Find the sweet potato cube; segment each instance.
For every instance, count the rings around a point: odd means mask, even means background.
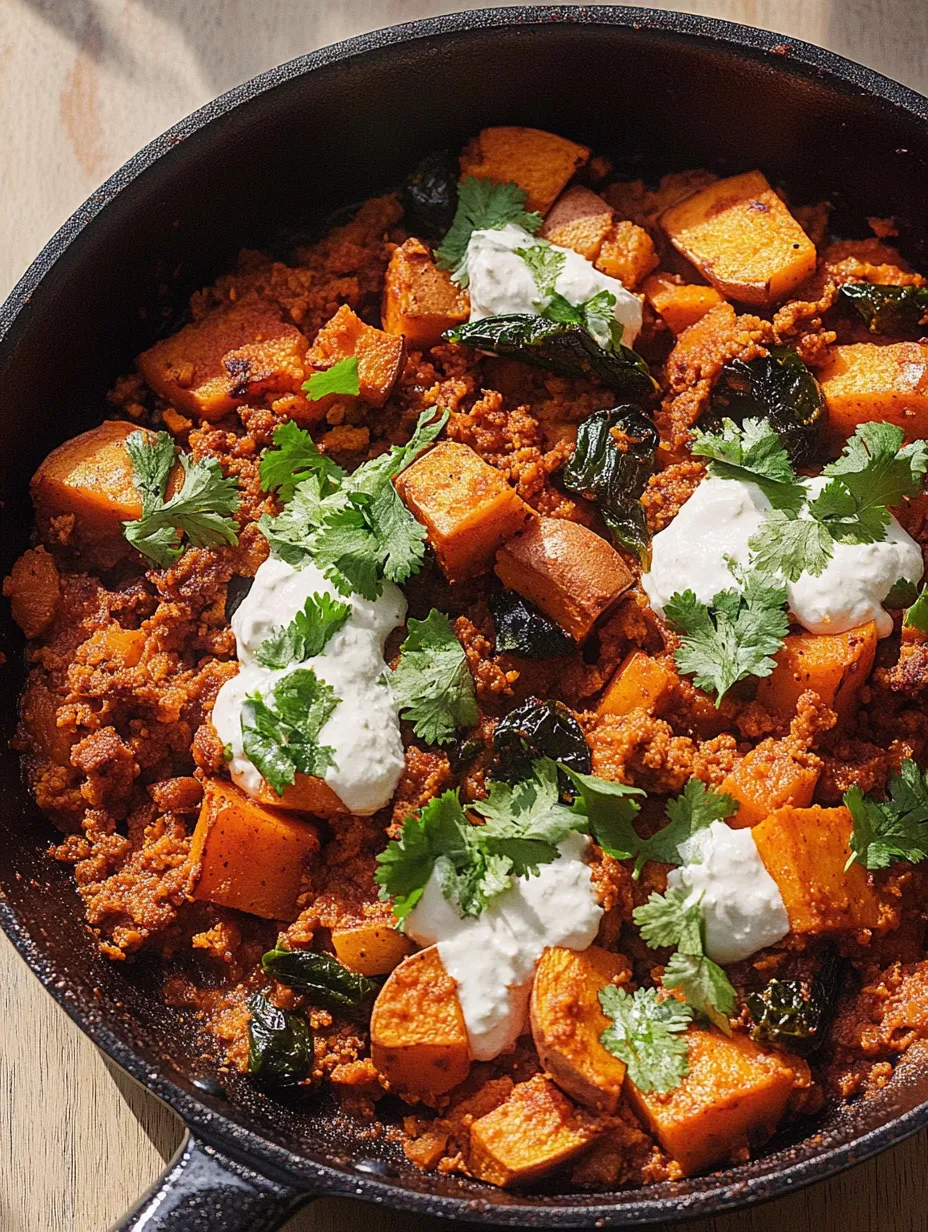
[[[829,415],[829,430],[837,451],[854,432],[859,423],[874,421],[888,421],[902,428],[908,442],[928,436],[928,345],[916,342],[901,342],[889,345],[865,343],[834,347],[818,374]]]
[[[528,1081],[514,1086],[507,1100],[491,1112],[475,1120],[471,1127],[468,1165],[472,1174],[479,1179],[501,1187],[519,1185],[535,1181],[577,1156],[602,1132],[604,1127],[588,1114],[578,1109],[547,1078],[537,1075]]]
[[[44,758],[58,766],[69,767],[71,749],[76,740],[75,730],[57,726],[57,710],[61,699],[48,688],[46,672],[36,668],[30,674],[20,702],[20,715],[30,740]]]
[[[670,208],[661,217],[661,225],[676,249],[694,265],[723,295],[745,303],[767,305],[782,299],[814,271],[816,264],[816,248],[760,171],[753,171],[709,184]]]
[[[358,362],[358,383],[361,397],[372,406],[382,406],[390,396],[406,365],[406,341],[401,335],[389,334],[366,323],[346,305],[342,304],[335,316],[320,330],[305,360],[310,367],[320,371],[331,368],[341,360],[354,356]]]
[[[403,934],[386,922],[376,923],[372,921],[345,928],[332,929],[331,937],[336,956],[343,965],[351,970],[367,976],[387,975],[402,961],[412,953],[413,945]]]
[[[598,707],[598,714],[626,715],[635,710],[643,710],[652,715],[664,713],[672,699],[674,687],[679,678],[672,662],[666,658],[657,658],[641,650],[634,650],[629,653],[617,670],[604,692]]]
[[[394,483],[401,498],[412,513],[425,527],[441,568],[450,581],[462,581],[486,572],[491,568],[496,550],[510,537],[527,525],[535,516],[530,507],[523,502],[500,470],[486,462],[467,445],[443,440],[398,476]]]
[[[454,284],[448,272],[437,267],[427,247],[416,238],[411,238],[394,251],[386,272],[382,309],[383,328],[388,334],[404,336],[409,347],[422,350],[438,345],[445,331],[468,320],[470,309],[469,296]]]
[[[846,868],[850,853],[849,842],[853,827],[851,814],[846,807],[826,808],[818,806],[798,808],[788,805],[774,811],[752,831],[761,859],[778,886],[788,914],[791,930],[796,934],[813,935],[869,929],[880,930],[889,924],[889,914],[883,911],[880,898],[869,883],[866,870],[856,862]]]
[[[514,182],[527,192],[526,209],[546,213],[577,170],[588,160],[590,153],[588,148],[546,131],[524,127],[493,127],[485,129],[469,143],[461,157],[462,177],[489,178],[498,182]]]
[[[333,790],[322,778],[297,773],[293,784],[286,785],[283,793],[280,797],[269,784],[262,782],[256,797],[260,802],[285,811],[307,812],[321,818],[327,818],[346,814],[350,811]]]
[[[60,595],[60,578],[54,559],[42,546],[27,551],[13,564],[10,575],[3,581],[2,593],[10,602],[13,617],[26,637],[30,639],[40,636],[53,621]]]
[[[268,919],[293,920],[298,913],[297,898],[305,888],[306,876],[321,847],[314,824],[288,816],[250,798],[229,783],[210,779],[205,786],[203,800],[192,843],[189,898],[210,901]]]
[[[407,958],[394,969],[383,986],[374,1005],[370,1026],[372,1062],[394,1090],[410,1097],[432,1098],[455,1087],[467,1077],[470,1067],[470,1053],[467,1033],[454,979],[445,970],[436,947],[430,947]]]
[[[615,222],[604,240],[595,263],[597,268],[608,276],[618,279],[626,288],[633,290],[658,264],[659,259],[652,238],[645,229],[628,220],[620,220]]]
[[[722,297],[714,287],[695,284],[685,284],[672,275],[659,272],[648,277],[641,288],[645,297],[655,311],[661,316],[672,333],[678,335],[701,319],[711,309],[722,302]]]
[[[202,318],[159,342],[138,357],[139,368],[152,389],[177,410],[211,422],[223,418],[244,401],[267,392],[290,392],[298,390],[305,377],[306,339],[295,326],[282,320],[278,309],[253,294],[231,304],[218,307]]]
[[[763,741],[742,758],[722,782],[719,791],[735,799],[739,805],[738,812],[727,820],[734,829],[755,826],[777,808],[787,804],[801,809],[811,804],[822,765],[816,756],[795,752],[787,741],[770,738]]]
[[[606,237],[612,229],[614,215],[612,209],[600,196],[584,186],[572,186],[561,194],[548,213],[538,235],[554,244],[573,250],[588,260],[595,262]]]
[[[875,623],[869,623],[837,635],[818,635],[809,633],[791,634],[785,638],[783,647],[774,656],[777,665],[772,674],[759,682],[756,699],[773,714],[788,720],[795,712],[798,700],[803,692],[812,690],[845,721],[852,716],[857,706],[860,689],[867,681],[874,663],[878,638]]]
[[[776,1130],[796,1082],[796,1066],[802,1067],[802,1061],[790,1066],[787,1056],[766,1052],[740,1032],[728,1038],[717,1031],[690,1027],[685,1037],[689,1045],[689,1072],[678,1085],[665,1093],[639,1091],[629,1079],[625,1088],[632,1107],[663,1148],[688,1176],[729,1158],[742,1148],[759,1146]]]
[[[539,518],[526,530],[506,543],[497,554],[496,573],[506,587],[518,591],[564,628],[578,643],[584,639],[596,621],[633,582],[633,576],[616,551],[600,535],[577,523],[561,519]]]
[[[625,1075],[625,1064],[606,1050],[600,1042],[601,1033],[610,1025],[599,1004],[598,993],[606,984],[626,981],[631,971],[624,956],[591,945],[587,950],[579,952],[561,947],[550,947],[545,950],[538,965],[532,991],[530,1010],[532,1033],[540,1061],[547,1073],[568,1095],[593,1111],[611,1115],[615,1112]]]

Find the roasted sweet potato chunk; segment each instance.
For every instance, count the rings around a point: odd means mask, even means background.
[[[595,262],[597,268],[607,275],[620,280],[627,289],[634,290],[639,284],[658,264],[659,259],[653,241],[647,231],[629,220],[617,220],[604,239]]]
[[[588,148],[557,135],[533,127],[488,127],[469,143],[461,157],[462,175],[489,179],[499,182],[514,182],[527,192],[526,208],[545,214],[577,170],[588,160],[590,152]]]
[[[486,572],[491,568],[496,550],[511,536],[528,524],[535,516],[531,508],[522,501],[501,471],[485,461],[467,445],[443,440],[398,476],[395,483],[399,495],[416,518],[424,524],[441,568],[451,581],[462,581]]]
[[[714,287],[695,284],[685,284],[675,276],[659,272],[647,278],[642,287],[645,297],[657,313],[661,316],[672,333],[678,335],[701,319],[711,309],[722,302],[722,297]]]
[[[788,740],[776,740],[771,738],[763,741],[743,757],[723,781],[719,790],[739,802],[738,812],[728,820],[735,829],[755,826],[777,808],[789,804],[801,809],[811,804],[821,769],[821,762],[813,756],[795,751]]]
[[[795,713],[798,700],[803,692],[812,690],[845,721],[856,711],[860,689],[867,681],[874,663],[878,638],[874,621],[867,624],[837,635],[791,634],[785,638],[783,647],[774,656],[777,665],[772,674],[759,682],[756,699],[770,711],[782,718],[789,718]]]
[[[388,975],[400,962],[411,954],[414,945],[390,923],[372,921],[345,928],[333,928],[331,935],[336,957],[348,969],[367,976]]]
[[[869,883],[866,870],[856,862],[845,868],[850,855],[851,815],[847,808],[797,808],[788,805],[774,811],[753,829],[753,836],[763,863],[777,884],[788,913],[791,930],[797,934],[814,935],[889,927],[891,914],[884,910],[879,896]]]
[[[631,971],[624,957],[592,945],[582,953],[561,947],[549,947],[544,952],[538,966],[533,986],[530,1010],[532,1033],[540,1061],[548,1074],[568,1095],[593,1111],[611,1115],[616,1109],[625,1074],[625,1064],[606,1050],[599,1037],[609,1024],[598,1000],[598,993],[606,984],[626,981]]]
[[[569,188],[558,198],[548,213],[538,235],[562,247],[571,249],[590,261],[595,262],[606,237],[612,229],[614,215],[612,209],[600,196],[584,186],[577,185]]]
[[[786,1109],[790,1093],[797,1084],[797,1076],[807,1073],[803,1062],[782,1054],[767,1053],[740,1032],[729,1038],[716,1031],[690,1027],[685,1037],[689,1045],[689,1072],[676,1087],[665,1093],[641,1093],[629,1079],[625,1087],[631,1105],[663,1148],[688,1176],[729,1158],[737,1151],[762,1144],[775,1130]]]
[[[352,357],[358,358],[358,377],[360,397],[376,408],[383,406],[404,369],[406,356],[405,338],[368,325],[357,316],[349,306],[343,305],[319,332],[306,358],[309,366],[316,370],[326,370],[342,360]]]
[[[223,305],[142,353],[137,363],[149,386],[176,409],[209,422],[222,418],[247,399],[268,392],[290,392],[298,389],[305,378],[306,339],[295,326],[282,320],[279,311],[264,300],[252,295],[229,305]]]
[[[468,320],[470,308],[468,295],[453,283],[449,273],[437,267],[427,247],[416,238],[411,238],[394,251],[386,272],[382,309],[383,328],[388,334],[404,336],[409,347],[423,350],[438,345],[445,331]]]
[[[43,634],[53,620],[60,596],[60,578],[54,559],[40,546],[24,553],[14,564],[8,577],[4,579],[2,593],[10,602],[13,617],[27,638],[35,638]]]
[[[294,784],[286,785],[282,796],[278,796],[270,785],[262,782],[257,797],[261,802],[286,811],[307,812],[321,818],[326,818],[346,814],[349,810],[333,790],[322,778],[296,773]]]
[[[814,271],[816,263],[815,247],[760,171],[755,171],[713,182],[673,206],[661,216],[661,224],[676,249],[694,265],[723,295],[744,303],[767,305],[780,300]]]
[[[371,1019],[371,1057],[375,1066],[395,1091],[411,1097],[432,1098],[453,1088],[467,1077],[471,1065],[467,1033],[454,979],[446,973],[436,947],[430,947],[407,958],[393,970],[377,997]]]
[[[40,754],[56,765],[63,767],[69,766],[71,749],[76,740],[75,730],[58,726],[57,715],[59,700],[48,687],[46,674],[42,669],[36,669],[30,673],[20,704],[20,712],[23,723],[28,731],[30,740],[37,748]]]
[[[501,1187],[525,1184],[538,1179],[577,1156],[603,1131],[604,1126],[588,1114],[575,1108],[553,1083],[539,1075],[514,1087],[508,1099],[490,1113],[474,1121],[471,1127],[468,1164],[473,1176]]]
[[[209,780],[205,786],[202,806],[192,840],[190,898],[204,899],[268,919],[293,920],[298,912],[297,898],[304,889],[309,868],[320,848],[317,830],[313,824],[266,807],[223,780]]]
[[[506,587],[518,591],[558,623],[579,642],[585,638],[596,621],[633,582],[633,577],[617,552],[600,536],[580,524],[562,519],[538,518],[529,528],[506,543],[497,554],[496,572]]]
[[[872,421],[888,421],[902,428],[908,442],[928,436],[928,344],[916,342],[900,342],[889,345],[865,343],[834,347],[818,374],[829,415],[829,429],[837,452],[860,423]]]
[[[626,715],[635,710],[643,710],[650,714],[659,715],[665,712],[672,699],[674,687],[679,678],[672,661],[666,657],[655,657],[639,649],[629,653],[620,665],[604,692],[598,707],[598,714]]]

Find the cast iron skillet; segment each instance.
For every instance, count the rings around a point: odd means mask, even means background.
[[[325,215],[391,185],[427,151],[461,143],[485,124],[518,123],[553,129],[613,155],[620,170],[647,176],[700,165],[728,173],[760,166],[808,202],[830,195],[841,231],[854,233],[866,215],[894,215],[914,223],[925,217],[928,99],[821,49],[756,30],[698,17],[640,9],[561,7],[494,10],[460,14],[375,32],[291,61],[212,102],[139,153],[70,219],[33,264],[0,313],[0,405],[2,416],[0,567],[5,572],[29,541],[28,477],[50,448],[105,416],[104,391],[153,337],[176,324],[188,294],[228,267],[240,247],[272,245],[316,227]],[[0,747],[0,923],[47,989],[104,1052],[183,1117],[191,1134],[159,1184],[120,1227],[158,1232],[252,1232],[273,1229],[313,1195],[354,1195],[395,1208],[479,1222],[523,1226],[639,1225],[739,1207],[790,1192],[884,1149],[928,1124],[928,1067],[908,1061],[878,1098],[831,1114],[775,1141],[759,1159],[715,1175],[618,1195],[578,1193],[563,1180],[532,1196],[503,1193],[461,1178],[439,1178],[415,1171],[389,1142],[366,1140],[324,1104],[281,1105],[215,1069],[186,1025],[160,1003],[157,973],[144,962],[116,965],[100,957],[79,913],[70,870],[45,857],[52,832],[20,782],[16,756],[8,747],[21,678],[22,647],[4,606],[3,737]],[[916,258],[925,236],[910,227],[902,238]]]

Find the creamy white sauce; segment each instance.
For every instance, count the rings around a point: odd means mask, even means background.
[[[749,543],[771,505],[759,486],[749,482],[707,477],[668,526],[653,537],[651,570],[640,579],[654,610],[663,616],[664,606],[673,594],[690,588],[701,602],[709,604],[718,591],[738,587],[728,565],[729,559],[742,568],[749,563]],[[920,546],[891,518],[882,541],[874,544],[834,544],[832,558],[817,578],[804,572],[796,582],[787,584],[788,606],[797,623],[815,634],[839,634],[874,619],[880,638],[892,631],[892,620],[881,604],[896,581],[902,578],[918,583],[924,571]],[[814,498],[827,481],[827,476],[803,481]]]
[[[690,901],[699,898],[705,925],[706,952],[711,959],[722,964],[736,962],[782,939],[789,932],[789,918],[778,887],[761,860],[750,828],[734,829],[718,820],[680,846],[684,864],[668,873],[668,889],[686,892]]]
[[[257,795],[265,780],[244,753],[241,726],[241,706],[247,694],[256,692],[271,703],[275,683],[295,669],[309,667],[333,688],[340,702],[319,733],[319,744],[332,747],[335,765],[327,770],[323,778],[353,814],[370,815],[390,801],[405,765],[398,714],[389,686],[383,652],[386,637],[405,620],[406,601],[398,587],[385,581],[382,595],[372,602],[356,594],[347,599],[339,595],[326,577],[310,562],[299,570],[272,556],[259,567],[250,590],[231,619],[240,667],[238,675],[224,684],[217,697],[212,716],[218,737],[233,750],[229,768],[233,781],[248,794]],[[255,651],[277,627],[288,624],[311,595],[325,593],[349,603],[351,612],[343,627],[330,638],[321,655],[280,670],[267,669],[256,660]]]
[[[515,250],[529,248],[541,241],[518,225],[510,223],[500,229],[475,230],[469,240],[467,263],[471,309],[470,320],[475,321],[486,317],[516,313],[535,313],[540,294],[529,267]],[[631,347],[642,325],[642,302],[619,281],[604,274],[578,253],[557,245],[550,246],[565,255],[563,268],[555,283],[555,290],[575,306],[604,290],[611,292],[616,298],[614,317],[623,327],[622,343]]]
[[[589,839],[573,833],[559,844],[560,858],[540,868],[538,876],[515,879],[511,888],[500,894],[478,918],[460,918],[454,905],[443,896],[438,876],[434,871],[417,906],[406,920],[405,933],[422,946],[436,944],[445,969],[455,980],[474,1060],[490,1060],[512,1046],[527,1027],[527,1010],[535,969],[545,947],[560,946],[576,950],[586,949],[595,939],[603,912],[596,900],[590,870],[585,860]]]

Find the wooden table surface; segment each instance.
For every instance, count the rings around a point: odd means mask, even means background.
[[[351,34],[460,7],[438,0],[62,0],[0,0],[0,148],[4,183],[0,198],[0,299],[48,237],[97,184],[146,141],[209,98],[279,61]],[[181,1127],[173,1115],[110,1066],[48,997],[4,939],[0,939],[0,1232],[103,1232],[151,1182],[180,1141]],[[681,0],[664,6],[765,26],[830,47],[928,93],[928,0]],[[925,1134],[834,1180],[751,1212],[689,1224],[695,1232],[914,1232],[928,1228]],[[383,1232],[442,1223],[376,1211],[346,1200],[325,1200],[312,1205],[288,1224],[288,1232]]]

